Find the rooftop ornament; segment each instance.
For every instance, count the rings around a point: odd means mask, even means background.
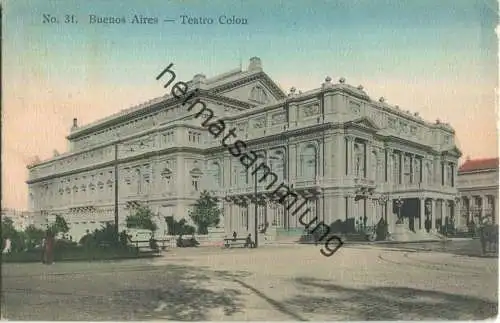
[[[344,84],[346,80],[344,77],[342,77],[339,79],[339,83]]]
[[[440,124],[441,123],[440,119],[436,119],[436,124]]]
[[[398,105],[393,106],[397,109],[401,108],[398,106],[400,105]]]
[[[295,94],[296,90],[296,88],[295,87],[291,87],[290,90],[289,96],[290,95],[291,96]]]
[[[331,84],[332,78],[329,76],[328,75],[325,79],[325,81],[322,85],[323,88],[328,87],[332,87],[332,82]]]
[[[357,89],[360,90],[364,90],[364,87],[362,85],[358,85]]]
[[[384,97],[380,97],[379,100],[380,103],[384,103],[385,102],[385,98]]]

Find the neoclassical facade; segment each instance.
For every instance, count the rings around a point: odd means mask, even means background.
[[[498,203],[499,185],[499,158],[489,158],[487,159],[467,159],[459,169],[457,184],[461,199],[461,210],[459,219],[461,226],[466,226],[473,223],[478,224],[482,218],[488,218],[495,224],[499,223]]]
[[[225,122],[226,130],[233,129],[236,136],[257,153],[282,182],[307,198],[310,216],[324,222],[347,221],[353,225],[373,225],[383,216],[388,220],[391,231],[398,216],[402,216],[410,231],[425,232],[433,230],[458,212],[456,180],[458,158],[461,154],[455,144],[454,130],[446,122],[426,122],[419,115],[388,104],[383,98],[372,100],[361,86],[351,86],[342,78],[335,83],[328,76],[318,89],[302,92],[293,89],[285,94],[263,70],[260,58],[253,57],[246,70],[237,69],[210,79],[198,73],[187,83],[190,91],[197,90],[195,96]],[[160,231],[166,231],[164,217],[186,218],[201,191],[205,189],[220,197],[224,213],[223,226],[227,234],[235,231],[241,234],[254,232],[254,215],[256,206],[259,227],[267,224],[269,232],[300,231],[302,227],[297,217],[281,205],[272,202],[266,180],[257,183],[257,206],[253,203],[255,178],[202,125],[203,117],[196,118],[196,108],[189,112],[179,99],[169,94],[84,126],[78,126],[76,118],[67,139],[70,147],[68,152],[29,166],[29,193],[30,209],[47,215],[58,214],[65,216],[76,237],[114,218],[115,190],[118,190],[119,221],[121,226],[132,208],[139,204],[147,204],[157,213]],[[119,179],[115,183],[115,170]]]

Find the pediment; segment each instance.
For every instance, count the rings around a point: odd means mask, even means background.
[[[287,97],[277,84],[272,81],[267,74],[260,72],[261,73],[254,74],[230,81],[211,90],[211,92],[223,96],[256,105],[261,105],[272,104]]]
[[[380,129],[370,118],[366,117],[362,117],[348,122],[346,124],[347,127],[351,126],[358,127],[370,130],[375,132],[380,130]]]

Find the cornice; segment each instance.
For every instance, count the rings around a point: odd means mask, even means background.
[[[475,170],[469,171],[458,171],[458,175],[471,175],[485,173],[494,173],[499,171],[499,168],[494,168],[490,169]]]
[[[225,83],[215,87],[210,90],[214,93],[218,93],[226,91],[243,85],[249,82],[257,80],[261,80],[271,91],[278,99],[282,99],[287,98],[285,94],[274,82],[265,72],[262,71],[257,73],[246,76],[234,81]]]
[[[279,144],[288,144],[290,138],[296,137],[300,135],[310,134],[316,132],[322,131],[331,128],[331,123],[326,123],[322,124],[318,124],[298,129],[287,130],[280,133],[268,135],[262,137],[243,140],[248,147],[254,146],[271,142],[281,141]],[[223,150],[227,150],[227,148],[221,145],[217,146],[206,149],[205,154],[209,154]]]
[[[217,94],[210,92],[210,90],[200,90],[195,96],[195,97],[204,98],[215,101],[217,103],[225,103],[234,107],[239,108],[250,109],[256,107],[257,105],[247,102]]]
[[[163,149],[146,152],[145,153],[119,159],[118,160],[118,165],[143,159],[152,157],[161,156],[165,154],[182,153],[184,152],[204,154],[205,149],[187,146],[182,147],[171,147]],[[80,173],[106,167],[113,166],[117,163],[113,160],[79,168],[42,177],[31,180],[26,181],[26,184],[32,184],[61,177]]]
[[[405,139],[404,138],[396,137],[392,135],[384,136],[380,135],[380,139],[384,142],[384,146],[388,148],[395,148],[393,149],[399,150],[399,148],[393,147],[391,145],[391,143],[399,143],[405,146],[406,146],[422,150],[428,153],[434,154],[439,154],[439,152],[430,146]]]

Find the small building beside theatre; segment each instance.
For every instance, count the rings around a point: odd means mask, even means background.
[[[475,159],[467,159],[459,169],[458,174],[457,184],[460,195],[461,204],[459,222],[460,226],[467,226],[473,224],[477,224],[484,219],[495,224],[499,223],[498,201],[499,193],[499,157],[495,158]]]

